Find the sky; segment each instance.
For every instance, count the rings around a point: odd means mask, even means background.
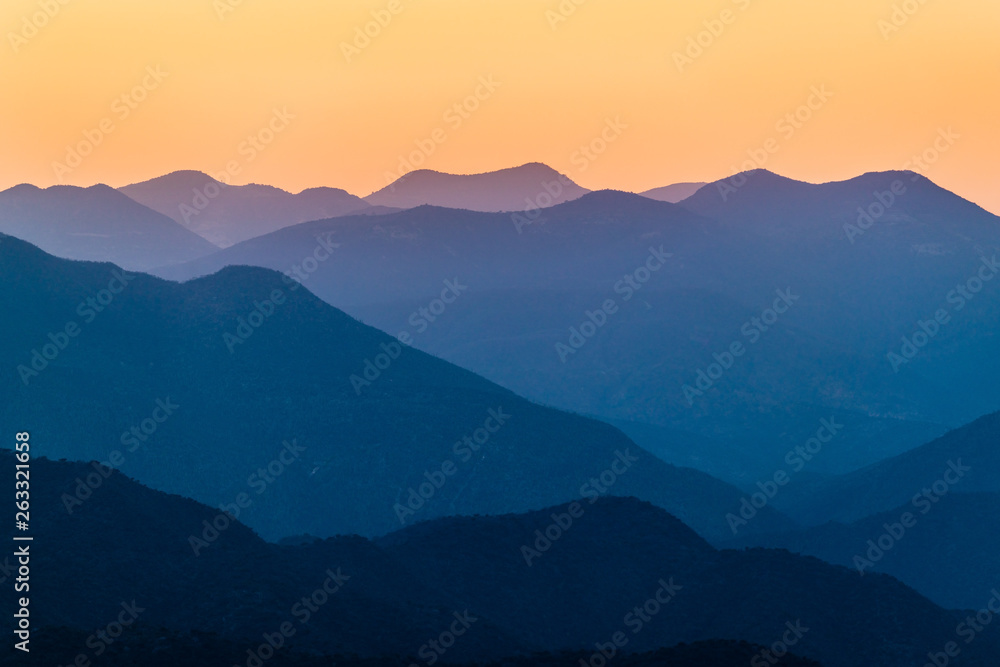
[[[266,183],[294,191],[316,186],[340,187],[363,197],[414,167],[474,174],[532,162],[544,162],[590,189],[611,188],[636,192],[677,182],[716,180],[755,166],[809,182],[842,180],[870,171],[910,168],[998,214],[997,156],[1000,151],[1000,4],[994,0],[711,0],[408,0],[4,0],[0,5],[0,96],[0,189],[20,183],[122,186],[181,169],[202,170],[230,183]]]

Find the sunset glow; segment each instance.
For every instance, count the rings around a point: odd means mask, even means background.
[[[122,186],[180,169],[198,169],[215,175],[228,169],[232,183],[268,183],[294,191],[326,184],[364,196],[381,187],[406,164],[455,173],[477,173],[538,160],[568,175],[585,187],[639,191],[681,181],[715,180],[745,168],[748,159],[786,176],[814,182],[846,179],[864,172],[903,168],[916,156],[934,157],[920,170],[935,182],[1000,214],[1000,192],[995,181],[1000,139],[998,92],[1000,4],[992,0],[845,0],[822,3],[787,0],[717,0],[666,4],[658,0],[601,0],[379,0],[370,2],[174,0],[168,3],[127,0],[7,0],[0,13],[5,45],[0,50],[0,81],[6,101],[0,114],[0,189],[20,183]],[[596,141],[610,120],[625,127],[613,142]],[[942,131],[958,136],[944,151],[934,145]],[[591,143],[602,151],[582,160],[580,151]],[[74,159],[67,150],[83,143],[87,155]]]

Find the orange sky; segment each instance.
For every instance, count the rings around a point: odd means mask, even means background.
[[[900,168],[914,155],[932,149],[941,128],[959,134],[923,173],[944,186],[1000,214],[996,156],[1000,151],[1000,4],[995,0],[704,0],[677,2],[654,0],[169,0],[4,0],[0,6],[0,91],[0,189],[20,182],[123,185],[186,167],[216,174],[235,165],[232,183],[263,182],[294,190],[326,184],[364,195],[385,185],[387,172],[398,173],[401,157],[422,149],[423,167],[458,173],[487,171],[532,161],[545,162],[587,187],[638,191],[679,181],[714,180],[741,169],[749,151],[767,157],[766,168],[807,181],[840,180],[867,171]],[[344,48],[376,11],[386,23],[364,48],[345,55]],[[627,126],[591,161],[578,150],[600,137],[609,118]],[[804,122],[778,122],[809,100],[813,86],[833,92],[824,103],[814,96]],[[701,55],[679,64],[675,55],[708,29]],[[67,167],[67,146],[98,143],[74,168]],[[897,14],[898,30],[889,31],[894,5],[914,12]],[[448,111],[478,91],[482,99],[469,98],[470,111]],[[500,84],[491,91],[478,82],[491,76]],[[259,150],[244,142],[260,132]],[[275,108],[295,117],[277,121]]]

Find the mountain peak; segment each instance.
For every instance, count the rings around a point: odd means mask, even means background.
[[[0,195],[8,195],[15,196],[26,195],[39,192],[42,189],[32,184],[26,183],[21,183],[0,192]]]
[[[408,172],[389,185],[365,198],[370,205],[411,208],[425,204],[485,212],[516,211],[535,206],[542,208],[578,198],[589,191],[573,182],[570,178],[542,163],[533,162],[514,167],[474,174],[453,174],[424,169]]]
[[[214,183],[219,186],[225,185],[204,172],[193,170],[178,170],[144,181],[138,182],[123,186],[120,190],[128,194],[128,190],[143,187],[170,187],[198,189],[204,188],[208,183]]]

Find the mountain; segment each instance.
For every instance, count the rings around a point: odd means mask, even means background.
[[[916,665],[956,637],[956,628],[967,614],[944,612],[893,578],[877,574],[861,579],[855,572],[780,550],[716,551],[674,518],[649,505],[630,499],[608,498],[588,509],[548,545],[532,543],[568,511],[566,506],[515,517],[450,518],[413,526],[377,541],[390,554],[404,555],[415,578],[432,587],[444,586],[492,620],[507,617],[516,634],[568,645],[607,635],[625,619],[630,651],[706,637],[741,639],[768,646],[792,627],[808,628],[790,650],[829,666]],[[996,630],[977,636],[977,645],[962,648],[962,659],[974,662],[999,655]],[[538,555],[510,549],[511,543],[542,547]],[[661,605],[651,604],[640,620],[642,603],[659,595]],[[539,599],[551,600],[553,605],[537,603]]]
[[[144,270],[157,266],[188,261],[214,252],[217,247],[168,218],[137,203],[108,186],[98,185],[86,188],[71,186],[58,186],[42,189],[25,183],[0,192],[0,232],[28,241],[60,257],[93,261],[111,261],[129,270]]]
[[[566,176],[541,163],[531,163],[520,166],[486,173],[467,175],[450,174],[424,169],[409,172],[387,186],[364,198],[369,204],[400,208],[411,208],[423,205],[478,211],[520,211],[547,207],[581,197],[589,191],[579,186]]]
[[[607,424],[536,405],[480,377],[407,346],[327,305],[286,276],[260,268],[232,267],[206,278],[179,285],[144,275],[123,275],[112,265],[74,263],[54,258],[14,238],[0,242],[0,305],[19,317],[4,322],[0,350],[0,419],[36,433],[43,455],[106,461],[148,485],[217,506],[245,500],[245,522],[270,540],[290,535],[380,534],[413,521],[447,515],[522,511],[606,493],[636,496],[659,504],[714,540],[730,533],[725,514],[740,503],[741,491],[698,471],[666,465]],[[754,530],[779,530],[793,524],[770,509],[755,522]]]
[[[382,656],[458,663],[545,651],[597,651],[617,640],[615,651],[644,652],[684,642],[744,641],[756,644],[749,658],[788,650],[831,667],[911,665],[953,640],[961,615],[944,611],[890,577],[875,575],[863,581],[848,570],[778,550],[716,551],[677,519],[648,504],[629,498],[608,498],[517,515],[444,518],[421,523],[373,541],[350,535],[289,546],[267,544],[236,520],[228,520],[213,544],[194,555],[190,532],[219,520],[218,511],[187,499],[152,491],[112,470],[84,505],[69,516],[59,494],[96,471],[92,464],[33,459],[31,463],[37,497],[32,506],[35,534],[49,544],[74,544],[75,550],[40,549],[32,555],[31,566],[48,575],[32,582],[32,622],[38,627],[92,628],[127,611],[127,637],[169,649],[179,632],[197,647],[226,650],[214,637],[240,645],[240,664],[287,622],[284,644],[295,651],[368,657]],[[988,665],[1000,652],[994,627],[963,649],[958,665]],[[430,643],[451,627],[463,630],[453,642]],[[526,564],[525,547],[543,550]],[[552,535],[550,545],[539,542],[539,533]],[[12,613],[12,597],[1,604]]]
[[[639,194],[645,197],[656,200],[672,203],[678,203],[691,196],[704,186],[708,184],[704,182],[687,182],[683,183],[678,183],[645,191]]]
[[[188,170],[175,172],[146,181],[122,187],[118,190],[141,204],[167,216],[221,247],[227,247],[244,240],[265,234],[287,226],[310,220],[335,217],[348,214],[374,214],[388,212],[384,207],[373,207],[362,199],[339,189],[325,187],[308,189],[296,194],[271,186],[253,184],[241,186],[227,185],[201,172]]]
[[[100,664],[110,667],[174,667],[180,663],[188,667],[216,667],[223,664],[245,664],[249,658],[246,646],[238,641],[222,639],[217,634],[200,631],[183,632],[137,627],[106,647]],[[714,640],[681,645],[640,654],[619,654],[615,656],[615,667],[654,667],[666,664],[672,667],[743,667],[765,651],[764,647],[736,641]],[[282,650],[277,652],[267,663],[269,667],[327,667],[332,664],[354,667],[403,667],[413,663],[398,656],[367,658],[337,655],[332,656]],[[33,657],[41,664],[71,663],[88,638],[87,631],[58,628],[43,628],[35,633],[40,644],[32,648]],[[554,653],[540,652],[493,661],[476,661],[472,663],[448,662],[455,667],[579,667],[581,660],[587,661],[594,655],[591,651]],[[786,653],[780,658],[773,656],[770,664],[779,667],[823,667],[817,662]],[[16,665],[23,661],[14,648],[8,647],[9,664]],[[0,648],[0,664],[5,665],[5,650]]]
[[[918,496],[920,505],[925,502],[922,495],[927,488],[935,498],[950,494],[1000,494],[1000,450],[995,446],[1000,434],[1000,413],[993,413],[952,431],[924,445],[876,464],[846,475],[833,477],[788,495],[784,506],[803,520],[813,523],[830,520],[850,522],[909,504]],[[926,502],[937,501],[928,496]]]
[[[733,542],[732,546],[753,546],[785,549],[851,568],[866,577],[875,572],[890,574],[944,608],[983,610],[997,592],[997,554],[1000,548],[1000,493],[961,493],[956,486],[955,491],[933,500],[928,496],[902,506],[846,524],[832,522],[810,528],[784,533],[750,537]]]
[[[320,237],[339,244],[339,255],[308,276],[309,288],[324,300],[387,332],[415,331],[414,345],[545,404],[637,427],[631,434],[649,451],[678,451],[660,435],[670,432],[705,443],[710,449],[669,461],[698,467],[748,489],[776,472],[830,420],[837,424],[837,445],[810,459],[807,473],[841,475],[911,449],[1000,406],[1000,391],[986,379],[1000,358],[992,324],[1000,325],[1000,307],[984,286],[981,296],[967,300],[954,290],[987,267],[1000,243],[999,219],[922,178],[900,173],[873,174],[843,183],[811,185],[763,172],[748,175],[742,188],[722,199],[719,183],[706,186],[680,206],[619,192],[596,192],[544,210],[544,215],[482,213],[424,206],[375,219],[352,217],[297,225],[182,266],[156,271],[165,278],[188,279],[233,264],[261,265],[287,272],[303,260]],[[855,222],[857,208],[903,179],[907,189],[891,211],[911,222],[871,227],[851,244],[842,226]],[[432,320],[419,314],[440,295],[443,281],[457,278],[469,287],[456,304]],[[937,334],[904,364],[890,362],[889,352],[903,353],[902,337],[921,332],[921,324]],[[942,309],[944,324],[932,322]]]
[[[246,664],[247,654],[287,623],[290,630],[281,642],[311,652],[371,655],[414,654],[429,638],[438,636],[458,609],[447,605],[449,597],[401,574],[397,563],[370,542],[358,537],[344,537],[293,548],[266,543],[243,524],[190,499],[151,490],[110,469],[106,479],[91,464],[31,459],[33,535],[31,565],[35,572],[48,572],[48,577],[31,578],[31,621],[34,627],[64,627],[84,629],[89,635],[119,619],[128,620],[127,633],[140,629],[211,633],[240,643],[241,663]],[[472,629],[470,645],[455,647],[455,657],[519,651],[523,645],[486,620]],[[102,480],[87,501],[70,515],[60,497],[93,474]],[[110,643],[96,638],[74,645],[65,665],[82,651],[91,659]],[[215,523],[217,540],[196,551],[192,541]],[[14,598],[8,595],[0,605],[13,615]],[[73,545],[73,549],[36,549],[43,544]],[[14,465],[9,451],[3,452],[4,465]]]

